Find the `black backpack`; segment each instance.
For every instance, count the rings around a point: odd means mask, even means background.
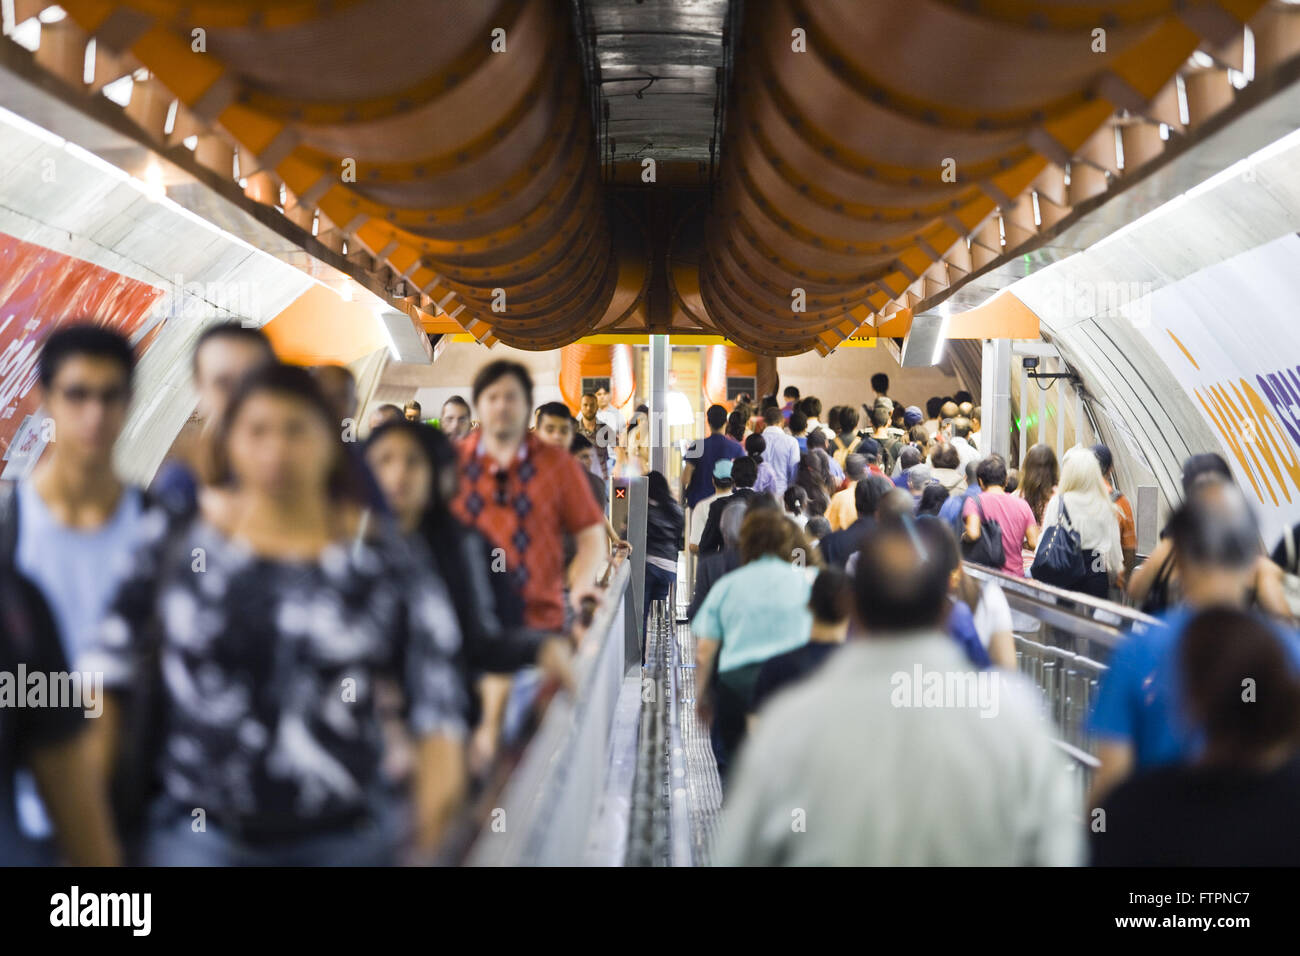
[[[973,498],[980,515],[981,536],[973,542],[963,537],[961,543],[964,560],[997,570],[1004,568],[1006,558],[1000,522],[986,517],[980,500],[977,496]]]

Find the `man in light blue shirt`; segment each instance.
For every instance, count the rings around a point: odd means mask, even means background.
[[[762,433],[766,446],[765,461],[771,465],[777,474],[784,477],[784,486],[795,483],[801,453],[797,439],[784,431],[784,421],[780,408],[773,406],[765,410],[763,415],[766,426]]]
[[[72,325],[60,327],[45,340],[39,362],[40,401],[56,438],[30,475],[20,482],[5,502],[1,540],[13,543],[12,563],[39,589],[51,610],[68,665],[75,670],[80,653],[90,644],[126,570],[142,509],[142,494],[116,477],[112,462],[113,449],[127,417],[134,361],[130,343],[115,331],[97,325]],[[29,774],[16,777],[17,813],[25,836],[47,845],[52,860],[51,827]]]
[[[1101,763],[1094,778],[1091,806],[1097,806],[1107,792],[1133,772],[1156,766],[1188,762],[1199,755],[1201,736],[1186,718],[1180,681],[1181,639],[1186,626],[1199,610],[1216,606],[1247,608],[1257,581],[1256,563],[1260,553],[1258,526],[1238,488],[1219,477],[1211,476],[1194,486],[1167,526],[1176,557],[1182,603],[1164,614],[1161,624],[1133,630],[1117,645],[1109,661],[1089,723],[1090,731],[1099,738],[1097,755]],[[1300,667],[1300,640],[1294,632],[1274,624],[1298,671]]]

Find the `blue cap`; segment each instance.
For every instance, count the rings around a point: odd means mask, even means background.
[[[920,424],[924,421],[924,417],[920,408],[916,406],[908,406],[904,412],[904,423],[907,428],[910,428]]]
[[[713,468],[713,477],[717,479],[726,480],[731,480],[732,476],[732,460],[728,459],[719,459],[715,464]]]
[[[880,444],[875,439],[869,438],[863,438],[860,442],[857,448],[857,452],[866,456],[879,458],[880,452]]]

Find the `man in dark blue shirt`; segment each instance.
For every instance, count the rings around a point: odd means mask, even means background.
[[[693,508],[701,501],[714,493],[712,481],[714,463],[721,459],[733,460],[745,455],[745,450],[740,444],[722,433],[727,417],[725,406],[714,404],[707,411],[706,416],[710,432],[708,437],[693,442],[684,454],[685,461],[681,478],[681,484],[685,508]]]

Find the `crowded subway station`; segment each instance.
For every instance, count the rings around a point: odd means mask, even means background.
[[[1033,921],[1015,900],[1059,886],[1106,928],[1243,929],[1283,884],[1269,869],[1300,865],[1300,92],[1300,2],[1276,0],[2,0],[0,95],[0,860],[7,884],[38,895],[6,915],[34,926],[148,930],[134,893],[234,892],[247,868],[296,868],[274,892],[311,892],[316,867],[386,867],[370,892],[417,892],[430,872],[464,868],[899,867],[890,908],[933,907],[920,887],[968,898],[960,867],[990,868],[979,912]]]

